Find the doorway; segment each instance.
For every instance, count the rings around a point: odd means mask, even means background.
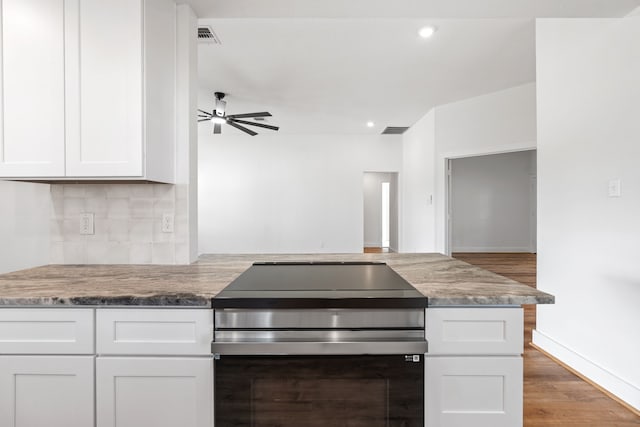
[[[536,187],[535,183],[536,171],[536,150],[523,151],[448,159],[447,182],[447,246],[450,253],[463,252],[536,252]]]
[[[365,172],[363,178],[363,245],[365,252],[396,252],[398,245],[398,199],[397,192],[398,172]]]

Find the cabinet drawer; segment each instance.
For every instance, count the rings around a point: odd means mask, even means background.
[[[42,308],[28,309],[18,309],[9,308],[0,310],[0,354],[94,354],[93,332],[94,328],[94,317],[92,309],[46,309]]]
[[[490,357],[430,357],[425,359],[425,396],[426,406],[425,427],[465,427],[469,426],[480,427],[488,426],[495,427],[521,427],[523,420],[523,360],[521,356],[494,356]]]
[[[442,355],[514,355],[521,354],[523,350],[523,308],[428,308],[426,312],[426,335],[429,346],[429,354]]]
[[[213,337],[213,310],[204,309],[98,309],[96,318],[97,326],[97,354],[138,355],[200,355],[211,354],[211,344]]]

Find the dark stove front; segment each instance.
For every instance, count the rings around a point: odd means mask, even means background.
[[[424,427],[424,358],[427,348],[424,332],[424,308],[413,309],[330,309],[308,310],[282,309],[215,309],[215,340],[212,344],[215,366],[215,427]]]
[[[422,355],[402,355],[335,355],[313,356],[309,355],[267,356],[221,356],[215,360],[215,427],[422,427],[424,423],[424,359]]]

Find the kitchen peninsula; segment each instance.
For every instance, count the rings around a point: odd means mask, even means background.
[[[15,426],[17,419],[27,420],[27,425],[38,425],[38,418],[47,417],[49,425],[115,427],[135,425],[213,427],[213,314],[211,299],[256,261],[383,261],[429,299],[424,321],[429,349],[425,356],[425,427],[465,425],[514,427],[522,424],[522,363],[523,329],[522,304],[554,303],[554,296],[440,254],[330,254],[324,255],[203,255],[196,264],[185,266],[116,265],[49,265],[0,276],[0,425]]]
[[[255,261],[378,261],[385,262],[428,298],[430,306],[547,304],[555,302],[553,296],[485,270],[440,254],[387,254],[246,255],[202,255],[198,261],[191,265],[51,265],[0,275],[0,306],[31,305],[94,305],[177,306],[210,307],[212,298]]]

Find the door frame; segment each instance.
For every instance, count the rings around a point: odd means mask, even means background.
[[[441,187],[443,198],[443,204],[440,210],[443,223],[441,224],[443,232],[442,250],[445,255],[451,256],[452,252],[452,231],[451,220],[452,222],[451,192],[453,186],[450,179],[451,167],[451,160],[461,158],[475,157],[488,155],[509,153],[527,151],[537,151],[537,144],[529,142],[506,147],[495,147],[491,149],[479,150],[465,150],[458,152],[450,152],[439,155],[439,163],[442,171],[439,175],[441,180]]]

